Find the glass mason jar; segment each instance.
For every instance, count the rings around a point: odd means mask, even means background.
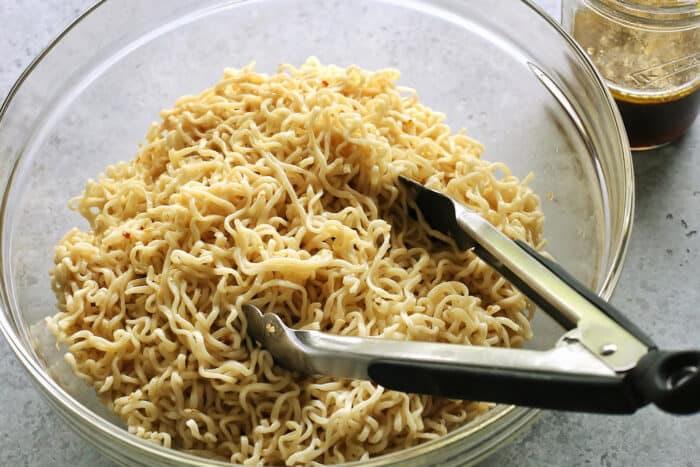
[[[621,113],[632,148],[637,150],[653,148],[672,141],[686,132],[696,118],[700,105],[700,5],[697,0],[562,0],[562,24],[589,56],[605,79]]]

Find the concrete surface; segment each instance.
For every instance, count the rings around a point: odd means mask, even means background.
[[[637,205],[634,232],[625,269],[613,300],[622,310],[629,310],[642,320],[644,327],[662,347],[700,347],[697,328],[700,324],[700,234],[700,163],[700,119],[684,139],[660,150],[634,155],[637,186]],[[663,466],[700,467],[700,416],[681,418],[668,416],[653,408],[646,408],[633,417],[617,417],[548,412],[544,414],[527,430],[483,464],[490,467],[510,465],[527,466]],[[4,340],[0,338],[0,466],[87,466],[112,464],[62,423],[34,389]],[[86,0],[1,0],[0,8],[0,98],[4,98],[12,84],[27,65],[61,30],[93,2]],[[558,17],[558,0],[538,2],[551,14]]]

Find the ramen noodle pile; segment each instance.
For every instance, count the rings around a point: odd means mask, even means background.
[[[274,365],[272,357],[248,336],[241,306],[247,302],[279,315],[292,327],[338,334],[453,343],[457,345],[520,346],[530,335],[531,305],[526,298],[478,258],[411,217],[397,177],[402,174],[444,192],[477,211],[507,235],[541,248],[543,218],[538,197],[503,164],[481,160],[482,146],[462,133],[452,134],[442,115],[420,104],[415,91],[397,86],[398,71],[324,66],[312,58],[299,68],[284,64],[272,75],[256,73],[252,66],[226,70],[223,79],[197,96],[184,96],[152,126],[135,159],[109,167],[70,204],[89,222],[89,230],[71,229],[56,247],[52,282],[60,311],[46,321],[58,340],[67,346],[66,359],[77,375],[91,383],[110,409],[123,419],[131,433],[169,447],[244,464],[328,464],[364,459],[438,438],[488,409],[488,405],[391,391],[366,381],[301,376]]]

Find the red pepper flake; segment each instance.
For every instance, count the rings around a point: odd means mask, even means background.
[[[122,234],[122,236],[126,238],[126,239],[130,239],[131,235],[128,231],[123,231]]]
[[[140,230],[144,230],[144,226],[140,226],[139,229]]]
[[[329,82],[325,80],[322,80],[322,83],[324,87],[325,87],[329,86]]]

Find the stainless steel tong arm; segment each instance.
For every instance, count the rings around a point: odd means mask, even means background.
[[[597,376],[614,376],[615,372],[574,341],[565,341],[551,349],[544,351],[399,340],[374,337],[362,337],[335,335],[316,331],[296,330],[287,327],[275,313],[263,313],[256,307],[247,303],[242,308],[247,320],[247,328],[252,337],[275,356],[275,360],[283,366],[310,375],[326,375],[356,379],[371,379],[368,370],[373,362],[383,359],[405,362],[406,364],[435,363],[456,366],[466,366],[541,373],[562,373]]]

